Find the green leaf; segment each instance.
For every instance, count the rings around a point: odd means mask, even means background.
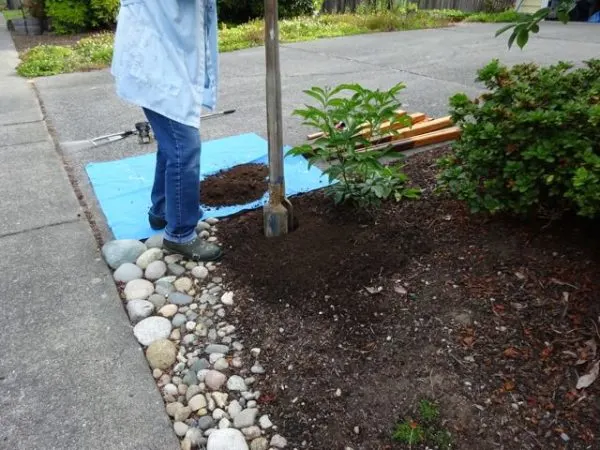
[[[510,24],[503,27],[496,31],[495,36],[496,37],[513,28],[516,27],[516,24]]]
[[[519,32],[519,33],[517,37],[517,45],[522,49],[524,48],[527,43],[529,38],[529,34],[528,30],[524,29]]]

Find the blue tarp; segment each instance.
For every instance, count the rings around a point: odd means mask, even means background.
[[[87,164],[86,170],[92,186],[111,231],[116,239],[145,239],[156,233],[148,226],[147,213],[150,206],[150,195],[154,176],[155,152],[121,160]],[[211,141],[203,142],[201,158],[201,179],[222,170],[226,170],[240,164],[253,163],[268,163],[268,143],[258,135],[251,133]],[[289,156],[285,158],[286,195],[291,196],[321,188],[329,184],[327,177],[316,167],[309,168],[306,160],[301,157]],[[266,193],[260,200],[248,204],[214,208],[202,206],[204,217],[225,217],[246,210],[262,207],[269,198]]]

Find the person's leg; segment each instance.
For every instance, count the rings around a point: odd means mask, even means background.
[[[149,221],[152,228],[156,230],[163,229],[167,226],[166,215],[166,185],[165,181],[167,160],[165,152],[160,142],[158,142],[156,160],[154,180],[151,196],[152,205],[148,214]],[[144,112],[149,122],[155,122],[161,119],[155,118],[156,114],[144,108]]]
[[[208,260],[218,259],[221,255],[221,251],[219,247],[204,241],[198,237],[195,230],[201,215],[199,202],[200,172],[200,159],[201,143],[198,129],[174,121],[152,111],[145,111],[149,120],[159,146],[164,153],[165,163],[165,216],[167,224],[164,232],[163,247],[167,250],[176,252],[193,259]]]

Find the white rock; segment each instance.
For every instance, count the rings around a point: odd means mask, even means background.
[[[220,359],[224,358],[225,355],[221,353],[213,353],[209,355],[209,360],[210,364],[214,364]]]
[[[138,257],[136,263],[140,268],[145,269],[149,266],[148,265],[155,261],[161,260],[163,257],[163,251],[158,248],[151,248]]]
[[[164,306],[157,312],[162,316],[168,318],[172,317],[177,313],[178,309],[177,305],[169,304],[168,304]]]
[[[225,384],[227,377],[222,373],[218,371],[214,370],[209,370],[206,374],[204,378],[204,382],[208,388],[215,391],[221,388]]]
[[[186,277],[183,277],[178,279],[174,282],[174,286],[177,291],[182,292],[186,292],[192,289],[193,285],[192,280]]]
[[[138,299],[144,300],[154,293],[154,287],[153,283],[147,280],[137,279],[128,282],[125,287],[124,292],[127,300],[131,300]]]
[[[225,305],[231,306],[234,302],[233,301],[233,296],[234,296],[233,292],[227,292],[223,294],[221,298],[221,302]]]
[[[219,408],[225,408],[225,407],[227,403],[228,395],[227,393],[219,392],[214,392],[211,394],[214,401]]]
[[[250,449],[251,450],[267,450],[269,446],[268,444],[268,440],[264,437],[260,437],[255,439],[251,442]]]
[[[185,436],[185,438],[190,440],[192,446],[199,446],[199,445],[203,440],[203,436],[201,430],[200,430],[196,428],[190,428],[187,432]]]
[[[242,432],[246,438],[246,439],[251,440],[261,436],[261,429],[256,426],[253,426],[242,429]]]
[[[217,420],[217,421],[225,417],[226,417],[226,412],[219,408],[217,408],[213,411],[212,415],[213,419]]]
[[[210,217],[206,219],[203,221],[212,226],[217,225],[215,224],[219,223],[219,219],[214,217]]]
[[[234,419],[234,426],[239,429],[246,428],[254,425],[259,409],[251,408],[250,409],[246,409],[238,413]]]
[[[133,324],[137,323],[142,320],[150,316],[154,310],[154,305],[146,300],[132,300],[127,303],[126,308],[130,319]]]
[[[195,330],[196,326],[196,322],[192,321],[188,321],[186,324],[186,327],[187,331],[191,332]]]
[[[249,450],[245,439],[242,433],[238,430],[231,428],[224,429],[218,429],[210,433],[207,445],[207,450]]]
[[[136,265],[132,263],[124,263],[114,272],[113,276],[115,281],[125,283],[137,279],[141,279],[143,275],[143,271]]]
[[[225,417],[224,417],[219,421],[218,425],[219,429],[231,428],[231,423],[229,419]]]
[[[247,390],[247,387],[245,382],[243,378],[239,376],[235,375],[232,375],[227,382],[227,388],[231,391],[239,391],[243,392]]]
[[[101,254],[106,262],[112,269],[116,269],[124,263],[134,263],[141,254],[147,250],[147,247],[142,242],[135,240],[113,240],[104,244],[101,250]]]
[[[153,342],[160,339],[164,339],[168,338],[171,332],[172,326],[171,322],[167,318],[153,316],[142,320],[134,327],[133,332],[139,343],[145,346],[149,346]]]
[[[270,444],[272,448],[273,447],[281,449],[285,448],[287,445],[287,441],[285,438],[280,435],[277,434],[272,437]]]
[[[188,431],[189,427],[188,425],[182,422],[175,422],[173,426],[174,426],[174,430],[176,435],[180,437],[184,437]]]
[[[205,397],[201,394],[199,394],[192,397],[189,401],[187,405],[191,407],[192,411],[197,411],[203,408],[206,408],[207,404]]]
[[[261,349],[259,348],[252,348],[250,352],[251,352],[251,354],[254,358],[258,358],[261,352]]]
[[[227,360],[224,358],[219,358],[214,364],[214,369],[221,371],[227,370],[229,366]]]
[[[227,409],[229,415],[233,420],[243,409],[242,407],[237,400],[233,400],[229,405]]]
[[[179,409],[184,407],[183,403],[177,402],[173,402],[175,403],[170,403],[166,405],[166,410],[167,414],[171,417],[174,417],[176,413]]]
[[[152,236],[146,240],[145,244],[148,249],[155,248],[162,248],[163,246],[163,233],[159,233]]]
[[[197,266],[192,269],[191,274],[196,278],[202,280],[207,278],[209,274],[209,271],[203,266]]]
[[[267,429],[271,428],[273,425],[268,415],[264,415],[259,418],[259,424],[261,428],[266,430]]]
[[[144,275],[147,279],[152,281],[157,280],[163,277],[167,273],[167,268],[166,264],[162,261],[155,261],[150,263],[146,269]]]
[[[167,384],[166,384],[163,389],[164,393],[169,395],[176,396],[178,393],[178,387],[171,383]]]

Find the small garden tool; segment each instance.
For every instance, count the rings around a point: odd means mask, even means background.
[[[135,135],[138,135],[138,143],[141,145],[150,144],[153,140],[152,131],[149,122],[137,122],[133,129],[120,132],[97,137],[87,140],[64,142],[60,144],[66,151],[77,151],[84,150],[109,144],[116,142]],[[233,114],[236,110],[234,109],[202,115],[201,119],[208,119],[226,115]]]

